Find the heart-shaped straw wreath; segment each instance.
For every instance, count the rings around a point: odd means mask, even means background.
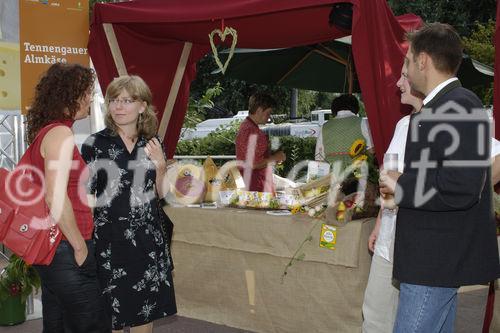
[[[221,70],[223,74],[224,74],[234,53],[235,48],[237,43],[237,31],[233,28],[229,27],[225,27],[223,31],[220,29],[214,29],[209,35],[209,39],[213,54],[214,54],[215,61],[218,66]],[[228,57],[223,65],[219,57],[218,52],[213,39],[216,34],[218,35],[223,43],[228,35],[232,36],[232,41],[229,52]]]

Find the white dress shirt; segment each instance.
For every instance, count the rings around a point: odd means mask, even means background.
[[[393,254],[397,214],[389,210],[384,209],[381,214],[381,223],[378,236],[375,245],[375,254],[380,256],[391,263],[393,262]],[[404,164],[405,148],[409,124],[410,116],[408,115],[398,121],[394,133],[393,137],[386,153],[393,153],[398,154],[398,172],[402,173],[404,169]],[[493,158],[500,153],[500,142],[494,138],[491,138],[491,157]]]
[[[375,245],[375,249],[374,253],[379,256],[390,262],[393,262],[393,251],[395,235],[396,219],[397,214],[386,209],[381,212],[381,223],[378,236]],[[386,153],[397,154],[398,156],[398,172],[402,173],[404,169],[404,164],[405,148],[409,124],[410,116],[408,115],[398,121],[391,141]]]
[[[443,82],[438,85],[424,98],[423,103],[424,106],[436,96],[438,92],[442,90],[442,89],[450,83],[459,79],[455,77],[453,77]]]

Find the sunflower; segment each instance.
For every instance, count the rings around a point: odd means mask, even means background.
[[[354,162],[361,163],[359,162],[366,161],[368,157],[366,154],[362,154],[360,155],[355,157]]]
[[[362,139],[358,139],[354,141],[350,149],[349,155],[352,157],[354,157],[361,153],[365,147],[366,146],[365,142],[366,141]]]
[[[300,212],[302,207],[300,204],[296,204],[292,206],[290,210],[292,214],[296,214]]]
[[[361,168],[362,164],[362,163],[367,161],[368,157],[366,154],[361,154],[353,158],[352,166],[356,169],[353,171],[355,178],[360,179],[363,175],[360,168]]]
[[[367,161],[368,157],[366,154],[361,154],[353,158],[352,163],[354,167],[359,168],[362,164],[363,162]]]

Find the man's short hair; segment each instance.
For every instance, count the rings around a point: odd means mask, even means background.
[[[332,101],[331,106],[332,116],[335,117],[339,111],[345,110],[349,110],[355,114],[358,114],[359,110],[359,104],[358,100],[354,95],[350,94],[346,94],[339,96]]]
[[[423,52],[427,53],[433,61],[435,68],[439,71],[448,74],[456,75],[462,60],[463,44],[458,34],[453,27],[447,24],[439,23],[430,23],[415,32],[408,33],[407,38],[411,45],[411,49],[415,58],[419,54]]]
[[[269,95],[270,94],[262,93],[256,93],[249,97],[249,114],[254,114],[260,106],[263,110],[265,110],[269,108],[276,108],[277,104],[274,98]]]

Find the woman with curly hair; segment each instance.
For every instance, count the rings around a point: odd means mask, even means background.
[[[163,187],[167,166],[162,145],[155,135],[158,123],[152,104],[151,90],[139,76],[121,76],[111,82],[106,91],[105,102],[107,109],[105,120],[107,128],[91,136],[82,147],[82,155],[91,170],[90,192],[96,197],[96,206],[94,212],[96,251],[98,266],[98,276],[107,302],[106,307],[112,319],[112,328],[117,331],[129,326],[132,333],[152,332],[153,320],[177,313],[172,276],[172,264],[166,237],[162,235],[160,210],[157,197],[163,198],[166,193]]]
[[[34,177],[33,181],[44,188],[44,195],[52,216],[62,233],[63,237],[50,264],[46,266],[35,265],[42,282],[43,332],[110,332],[109,322],[106,318],[96,273],[96,263],[92,238],[93,224],[91,211],[86,201],[85,187],[88,177],[88,170],[74,142],[72,127],[73,121],[86,118],[89,113],[95,73],[91,69],[75,64],[62,64],[58,63],[51,66],[36,85],[33,103],[27,114],[27,138],[32,165],[44,179]]]

